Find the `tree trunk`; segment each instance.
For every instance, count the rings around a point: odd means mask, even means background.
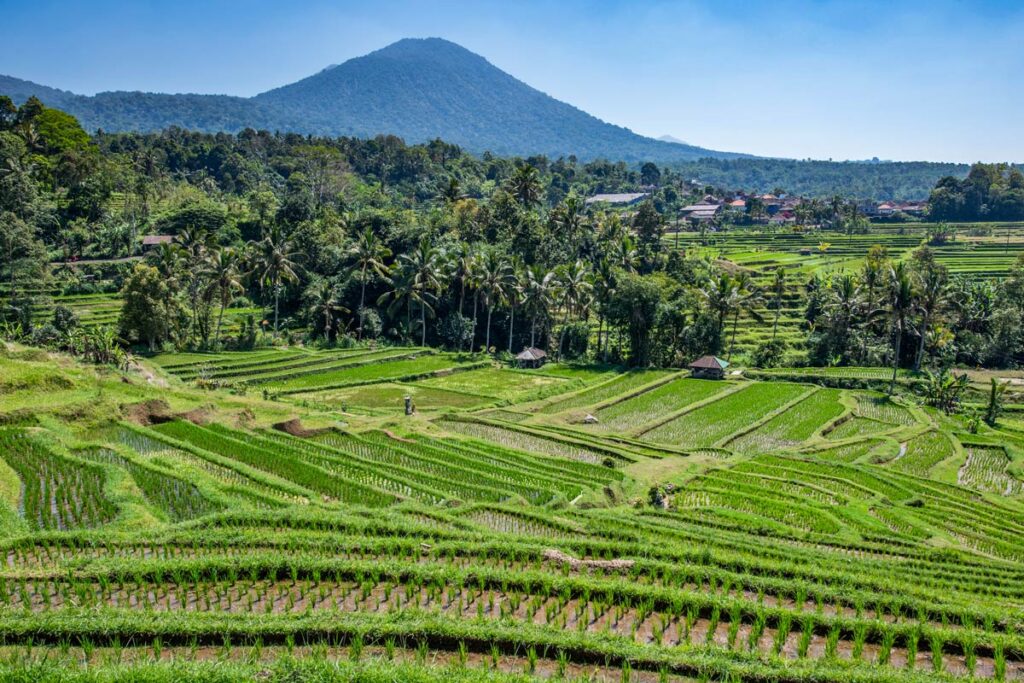
[[[893,371],[888,391],[889,397],[893,394],[898,371],[900,350],[902,343],[902,324],[898,324],[894,348],[893,361]]]
[[[366,267],[364,264],[361,275],[361,293],[359,309],[358,309],[357,314],[359,318],[359,322],[357,336],[357,341],[361,341],[361,338],[363,330],[363,311],[365,299],[365,291],[366,283],[365,281]]]
[[[558,351],[558,356],[557,360],[561,361],[562,357],[565,333],[568,322],[569,316],[569,311],[567,310],[564,317],[563,321],[563,325],[560,333]]]
[[[510,321],[509,338],[508,347],[508,351],[511,355],[513,349],[512,345],[513,341],[514,321],[515,317],[515,307],[513,304],[511,307]]]
[[[425,320],[425,313],[426,307],[425,302],[421,301],[421,346],[425,346],[426,327]]]
[[[781,310],[781,298],[777,296],[776,301],[776,309],[774,321],[773,325],[772,344],[775,342],[777,333],[777,328]]]
[[[216,331],[216,342],[219,343],[221,339],[221,334],[222,322],[226,305],[226,301],[222,296],[221,303],[220,311],[219,313]]]
[[[530,344],[531,348],[535,348],[536,324],[536,316],[531,318],[531,335],[530,340],[531,338]]]
[[[473,318],[472,333],[470,343],[470,351],[475,353],[475,346],[478,322],[478,292],[475,292],[473,300]]]
[[[487,310],[487,318],[485,340],[485,353],[490,353],[490,344],[489,344],[491,328],[491,321],[492,305],[488,303]]]
[[[279,307],[279,286],[276,282],[274,285],[274,332],[275,340],[278,336]]]
[[[920,338],[917,351],[915,356],[914,371],[919,372],[923,357],[927,330],[928,328],[930,315],[926,313],[923,318],[922,323],[922,327],[920,333]]]
[[[738,324],[738,317],[739,309],[737,309],[734,314],[733,330],[732,331],[727,358],[727,361],[731,361],[731,355],[733,351]]]

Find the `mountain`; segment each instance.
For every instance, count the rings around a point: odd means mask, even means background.
[[[655,138],[660,141],[665,142],[683,145],[689,144],[682,140],[671,135],[666,134]]]
[[[74,113],[88,130],[125,131],[154,131],[173,125],[209,132],[236,132],[247,127],[321,135],[370,137],[379,134],[395,134],[412,143],[440,138],[474,152],[490,151],[502,155],[544,154],[554,157],[573,154],[582,159],[604,158],[632,162],[646,160],[667,163],[705,158],[735,158],[747,155],[714,151],[682,143],[655,140],[605,122],[533,88],[497,68],[482,57],[454,43],[438,38],[401,40],[385,48],[325,69],[304,79],[249,98],[215,95],[108,92],[84,96],[0,75],[0,92],[19,102],[34,94],[46,104]]]

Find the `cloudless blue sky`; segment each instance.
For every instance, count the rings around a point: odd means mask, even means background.
[[[700,146],[772,156],[853,159],[1024,161],[1024,0],[783,0],[771,1],[683,0],[644,2],[609,0],[430,2],[423,0],[300,1],[242,0],[96,0],[90,1],[0,0],[0,72],[87,95],[104,90],[219,93],[248,96],[281,85],[406,37],[439,36],[457,42],[533,86],[608,121],[650,136],[669,134]]]

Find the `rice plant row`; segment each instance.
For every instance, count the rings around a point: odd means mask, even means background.
[[[190,519],[221,510],[223,506],[206,498],[195,485],[187,481],[139,464],[109,449],[103,448],[95,448],[77,453],[83,458],[95,461],[114,465],[123,469],[130,475],[148,502],[165,513],[172,522]]]
[[[699,448],[712,446],[745,427],[759,420],[808,391],[806,386],[794,384],[765,382],[755,383],[671,420],[642,434],[643,438],[689,448]]]
[[[106,477],[102,467],[88,465],[57,454],[22,430],[12,429],[0,429],[0,456],[17,474],[21,482],[19,512],[33,530],[64,530],[102,525],[114,521],[119,509],[105,494]]]

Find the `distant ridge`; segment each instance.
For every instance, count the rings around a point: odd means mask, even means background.
[[[247,127],[320,135],[370,137],[380,134],[393,134],[415,143],[440,138],[474,152],[490,151],[502,155],[576,156],[585,160],[601,158],[631,162],[646,160],[667,163],[705,158],[735,158],[747,155],[710,150],[679,142],[655,140],[603,121],[539,91],[505,73],[480,56],[452,42],[438,38],[401,40],[374,52],[325,69],[309,77],[249,98],[215,95],[106,92],[87,97],[7,76],[0,76],[0,92],[19,102],[34,94],[46,104],[72,112],[88,130],[125,131],[153,131],[175,126],[208,132],[236,132]]]

